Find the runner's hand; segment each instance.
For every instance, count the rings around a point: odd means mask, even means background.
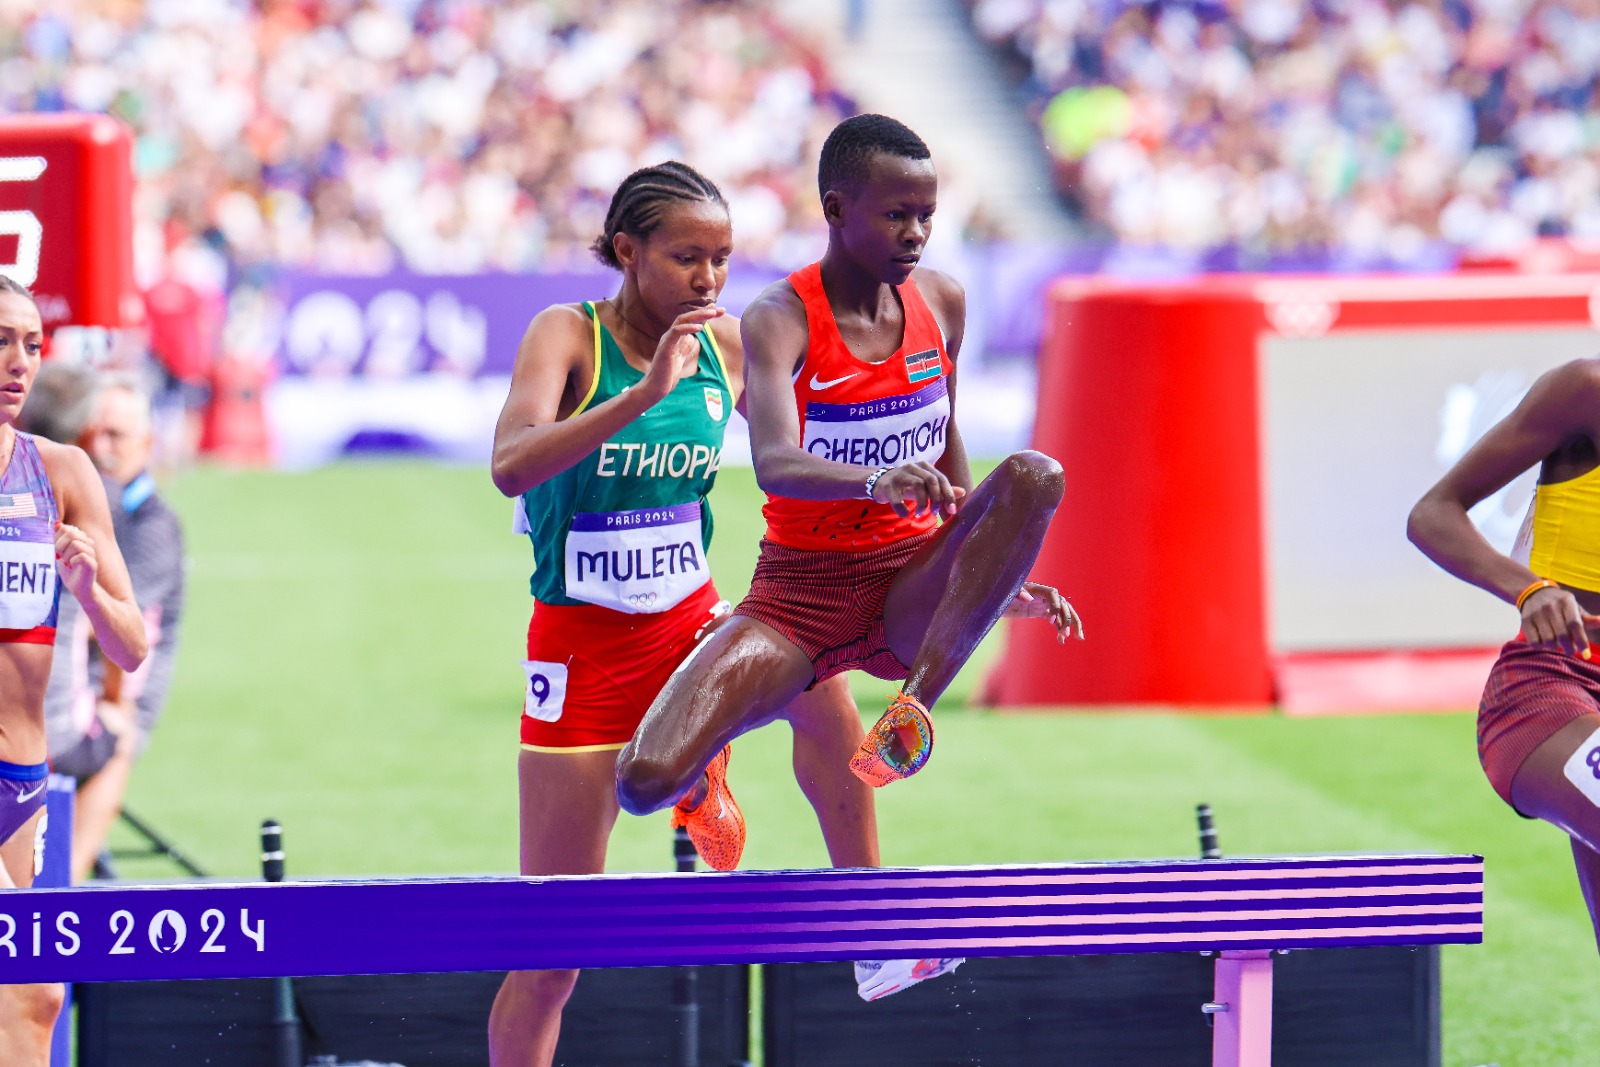
[[[952,516],[957,512],[957,502],[967,493],[962,487],[953,485],[943,473],[927,461],[917,461],[896,467],[882,475],[873,486],[872,499],[879,503],[888,503],[901,518],[924,513]]]
[[[92,595],[98,573],[98,563],[93,540],[79,528],[57,521],[55,528],[55,553],[63,583],[81,603],[88,603]]]
[[[1048,618],[1057,629],[1058,642],[1064,644],[1068,636],[1075,634],[1078,639],[1086,639],[1081,618],[1067,601],[1055,588],[1037,583],[1025,582],[1010,605],[1004,610],[1002,618]]]
[[[681,379],[693,373],[700,350],[698,337],[710,321],[723,315],[724,309],[715,305],[688,311],[677,317],[661,338],[649,368],[639,386],[654,405],[669,395]]]
[[[1589,615],[1582,611],[1574,595],[1567,589],[1547,587],[1537,591],[1524,602],[1522,610],[1522,632],[1530,643],[1541,646],[1555,645],[1564,653],[1587,656],[1589,645],[1588,627],[1600,627],[1600,616]]]

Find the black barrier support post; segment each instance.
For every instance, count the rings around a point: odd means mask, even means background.
[[[674,1050],[673,1067],[701,1067],[700,1049],[699,972],[697,967],[687,966],[675,968],[673,984],[673,1007],[678,1027],[677,1040]],[[693,873],[696,869],[697,853],[685,827],[677,827],[674,834],[673,849],[676,871],[680,873]]]
[[[274,978],[274,1015],[273,1019],[275,1067],[303,1067],[301,1023],[297,1013],[292,979],[288,977]],[[269,819],[263,822],[261,832],[263,878],[270,883],[282,882],[284,874],[284,857],[281,828],[277,821]]]
[[[1221,859],[1222,855],[1209,804],[1202,803],[1197,805],[1196,810],[1202,860]]]

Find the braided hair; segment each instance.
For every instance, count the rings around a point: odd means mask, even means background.
[[[715,184],[687,165],[676,161],[669,162],[636,170],[625,179],[613,195],[605,220],[604,231],[591,245],[591,250],[603,265],[620,270],[622,265],[615,252],[613,242],[617,233],[625,233],[636,239],[646,239],[659,225],[664,207],[671,201],[703,202],[727,205],[723,195]]]
[[[857,195],[866,180],[871,158],[880,153],[910,160],[930,159],[931,153],[925,142],[911,129],[895,119],[878,114],[865,113],[854,116],[839,123],[827,137],[820,153],[818,172],[819,195],[825,196],[832,189],[850,197]]]

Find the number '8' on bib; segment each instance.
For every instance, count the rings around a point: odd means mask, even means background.
[[[1595,806],[1600,806],[1600,730],[1597,730],[1581,743],[1566,762],[1563,769],[1565,777],[1583,793]]]

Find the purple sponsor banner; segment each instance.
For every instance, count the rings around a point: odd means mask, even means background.
[[[612,271],[590,272],[521,274],[427,275],[398,272],[380,276],[325,275],[301,271],[284,271],[276,278],[276,296],[281,305],[281,320],[274,329],[274,355],[281,370],[289,376],[399,378],[428,372],[468,376],[510,375],[517,348],[534,314],[553,304],[603,300],[616,292],[620,277]],[[736,314],[780,274],[769,268],[741,266],[724,291],[722,304]]]
[[[839,870],[565,878],[115,887],[9,891],[0,895],[0,982],[134,980],[872,959],[925,956],[992,956],[1482,942],[1483,864],[1477,856],[1377,856],[897,870]]]
[[[381,276],[349,276],[285,270],[275,280],[283,316],[269,331],[279,367],[290,376],[397,378],[416,373],[439,372],[471,376],[509,374],[522,336],[534,314],[550,305],[612,297],[620,284],[616,272],[600,270],[520,274],[428,275],[399,272]],[[966,288],[968,313],[966,344],[968,362],[979,362],[987,356],[1035,355],[1044,331],[1045,293],[1051,281],[1065,274],[1168,278],[1232,272],[1283,273],[1441,272],[1454,268],[1454,255],[1444,246],[1427,246],[1407,261],[1367,257],[1336,249],[1298,255],[1253,256],[1235,248],[1189,251],[1099,243],[1010,241],[950,246],[948,255],[930,263],[954,275]],[[736,261],[720,300],[731,313],[739,315],[762,289],[788,274],[788,268]]]
[[[615,285],[615,278],[600,274],[575,274],[426,276],[400,272],[374,277],[331,275],[286,271],[277,279],[283,314],[275,355],[284,374],[335,378],[348,377],[396,378],[435,371],[466,376],[510,374],[519,341],[533,315],[550,304],[603,299]]]

